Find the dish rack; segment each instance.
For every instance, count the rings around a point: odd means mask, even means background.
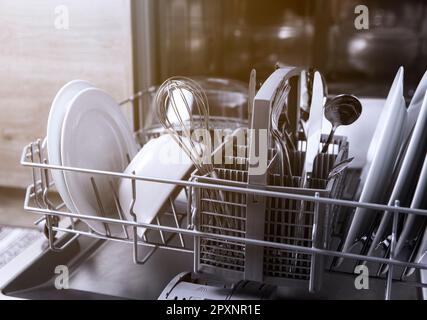
[[[218,179],[199,175],[195,171],[190,180],[171,180],[90,169],[52,165],[48,164],[44,141],[39,139],[24,147],[21,158],[21,165],[31,168],[32,182],[26,189],[24,209],[42,216],[34,223],[43,225],[52,251],[62,251],[78,237],[88,237],[104,240],[128,243],[134,263],[143,265],[158,250],[173,250],[194,256],[194,273],[207,272],[221,278],[247,279],[247,267],[252,266],[258,273],[257,280],[287,286],[295,282],[314,292],[319,286],[324,267],[322,260],[330,258],[343,258],[357,262],[364,261],[388,265],[390,271],[385,278],[385,298],[390,299],[394,282],[401,281],[393,278],[393,268],[400,267],[422,269],[427,269],[427,264],[401,261],[394,258],[393,253],[397,237],[397,220],[400,214],[416,214],[426,216],[427,210],[412,209],[399,206],[399,201],[393,206],[344,200],[337,198],[342,193],[344,174],[326,182],[325,176],[337,158],[347,156],[346,138],[336,137],[334,143],[334,151],[318,159],[310,190],[278,185],[274,169],[276,165],[274,152],[270,152],[269,168],[273,173],[268,176],[268,186],[261,188],[247,184],[247,160],[234,159],[231,165],[216,168],[219,174]],[[151,223],[124,220],[121,207],[116,194],[112,192],[120,218],[104,218],[101,204],[99,214],[95,216],[70,212],[57,194],[49,172],[53,170],[90,174],[93,184],[94,194],[98,201],[96,178],[101,175],[116,179],[128,179],[132,180],[132,200],[137,198],[135,182],[141,180],[175,185],[183,188],[188,198],[186,210],[179,210],[171,198],[170,208],[160,215]],[[391,256],[386,258],[341,252],[337,249],[328,247],[328,232],[336,214],[347,208],[354,209],[358,207],[394,213],[393,235],[391,239]],[[215,198],[203,198],[206,190],[225,195],[226,213],[230,213],[235,225],[226,232],[219,232],[214,225],[205,226],[206,210]],[[256,226],[250,226],[245,218],[246,202],[249,197],[265,199],[265,224]],[[285,218],[282,210],[277,210],[283,203],[292,218],[303,203],[304,224],[297,226],[292,222],[279,220]],[[153,130],[135,132],[135,138],[140,142],[162,133],[155,127]],[[252,248],[262,249],[263,258],[246,262],[245,255]],[[99,221],[105,224],[105,235],[89,228],[87,221]],[[135,95],[122,103],[142,107],[143,92]],[[262,237],[252,237],[248,235],[251,227],[264,231]],[[215,241],[213,263],[208,263],[210,241]],[[303,148],[293,155],[293,162],[296,167],[303,156]],[[152,247],[150,251],[142,257],[137,254],[140,246]],[[219,119],[233,123],[238,127],[245,124],[243,119]],[[136,236],[138,228],[145,228],[149,230],[142,240]],[[406,280],[407,284],[418,287],[427,287],[418,280],[412,281]],[[291,236],[299,228],[304,230],[302,239]],[[71,238],[65,243],[60,239],[63,233],[72,234]],[[289,229],[288,237],[282,235],[279,226]],[[121,235],[112,234],[109,228],[122,229]],[[287,177],[286,183],[298,181],[299,177]],[[82,221],[86,228],[77,227],[77,220]],[[231,258],[231,263],[225,264],[223,260]]]

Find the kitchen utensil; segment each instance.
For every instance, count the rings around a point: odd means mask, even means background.
[[[308,71],[304,70],[302,70],[300,75],[300,79],[299,100],[299,104],[300,112],[303,113],[308,113],[309,112],[310,98],[311,93],[309,93],[309,88]],[[300,119],[307,120],[302,118],[305,118],[300,116]]]
[[[367,158],[367,163],[362,172],[362,180],[366,179],[361,194],[359,201],[364,202],[377,203],[383,201],[384,193],[384,186],[388,185],[401,143],[402,133],[406,119],[406,113],[405,102],[403,96],[403,68],[401,67],[395,77],[378,124],[375,131],[374,136],[368,151]],[[370,232],[375,216],[375,212],[362,208],[357,208],[342,248],[342,252],[347,252],[354,242]],[[337,266],[341,263],[343,259],[338,259]]]
[[[217,176],[212,163],[211,138],[209,130],[209,106],[206,95],[198,83],[191,79],[183,77],[173,77],[166,80],[159,88],[156,94],[154,101],[157,108],[157,114],[160,122],[175,141],[183,150],[191,160],[198,171],[202,174],[209,175],[216,179]],[[207,191],[209,197],[215,199],[224,199],[222,192]],[[215,212],[223,212],[228,209],[221,204],[217,204],[214,208]],[[197,128],[197,135],[194,125],[197,118],[201,126]],[[220,220],[218,223],[221,227],[225,226]]]
[[[326,100],[326,84],[321,74],[316,71],[314,77],[312,95],[309,118],[305,127],[305,131],[307,142],[306,152],[303,167],[303,171],[301,175],[300,186],[302,188],[308,188],[308,183],[314,169],[313,166],[315,158],[317,155],[319,150],[322,127],[322,123],[323,107]],[[297,218],[296,238],[302,238],[303,233],[304,217],[305,202],[301,201],[299,205],[299,210]],[[295,258],[295,262],[299,259]]]
[[[49,164],[54,165],[62,165],[61,156],[61,132],[65,115],[68,109],[70,103],[75,96],[81,91],[92,86],[90,83],[82,80],[74,80],[69,82],[60,89],[53,100],[49,114],[47,126],[47,151]],[[76,209],[69,195],[66,185],[63,172],[58,170],[51,170],[52,178],[55,184],[55,186],[66,206],[71,212],[76,212]]]
[[[290,148],[292,151],[296,151],[294,140],[298,135],[297,130],[298,132],[299,115],[300,111],[298,106],[300,102],[300,86],[301,78],[305,70],[295,69],[295,71],[300,71],[299,77],[292,76],[284,78],[280,83],[274,95],[272,106],[272,113],[275,113],[275,122],[276,134],[281,135],[280,141],[286,141],[285,145],[286,149]],[[276,65],[276,69],[290,68],[288,66],[277,63]],[[270,114],[270,125],[272,120],[272,114]],[[295,88],[293,91],[289,90],[293,87]],[[290,109],[292,106],[295,108]]]
[[[87,88],[82,91],[71,101],[64,119],[61,137],[61,157],[63,166],[119,172],[123,172],[127,166],[130,159],[134,157],[137,152],[137,146],[127,121],[115,100],[102,90],[94,88]],[[65,182],[71,199],[76,209],[78,214],[95,215],[101,214],[110,217],[117,217],[117,210],[112,196],[111,184],[116,188],[118,181],[110,177],[98,175],[94,176],[84,173],[64,171]],[[89,224],[97,233],[106,234],[107,228],[102,222],[90,221]]]
[[[349,126],[339,126],[334,135],[346,136],[349,142],[350,147],[349,152],[349,156],[354,158],[350,165],[350,168],[363,168],[367,161],[366,156],[369,146],[369,141],[371,141],[375,130],[376,125],[379,121],[381,112],[383,109],[386,99],[372,98],[365,98],[361,97],[360,100],[363,110],[358,120]],[[328,120],[323,115],[322,128],[322,134],[329,134],[332,126]]]
[[[166,80],[159,88],[154,99],[158,118],[160,122],[178,144],[193,162],[197,169],[205,174],[213,172],[213,167],[210,160],[211,153],[203,147],[210,141],[209,130],[209,106],[206,95],[200,86],[192,79],[181,77],[173,77]],[[193,132],[197,120],[201,125],[200,129],[201,137],[194,137]]]
[[[341,174],[350,164],[354,159],[353,157],[349,158],[344,160],[345,161],[340,162],[334,166],[330,172],[329,172],[327,180],[329,180]]]
[[[253,110],[254,101],[256,93],[256,70],[254,69],[251,70],[250,76],[248,92],[248,123],[250,124],[252,120],[252,116]]]
[[[347,94],[343,94],[334,97],[326,102],[324,113],[326,118],[331,122],[332,126],[330,133],[326,142],[323,147],[322,152],[323,153],[327,152],[329,146],[332,141],[334,135],[337,128],[342,125],[346,126],[351,124],[355,122],[360,116],[362,111],[362,106],[358,98],[352,95]]]
[[[287,144],[285,140],[285,134],[279,128],[279,120],[284,106],[290,90],[290,87],[287,83],[279,88],[278,96],[273,103],[272,110],[270,115],[271,119],[271,123],[270,130],[273,140],[274,139],[276,147],[280,161],[281,175],[283,180],[286,174],[290,177],[293,175],[290,160],[289,152]]]
[[[267,145],[260,145],[261,133],[266,131],[270,131],[271,125],[271,115],[274,103],[279,101],[279,93],[283,93],[282,89],[280,89],[287,81],[293,77],[299,76],[301,72],[301,68],[290,66],[285,66],[276,70],[265,82],[257,93],[255,98],[253,114],[251,124],[249,152],[249,174],[251,183],[265,185],[266,173],[266,162],[264,165],[260,163],[261,159],[260,154],[266,155]],[[261,152],[261,147],[263,151]]]
[[[124,173],[129,175],[134,174],[138,176],[176,180],[184,179],[191,172],[193,165],[191,160],[176,143],[170,134],[166,134],[155,139],[150,140],[138,153],[128,166]],[[169,204],[168,200],[172,197],[176,196],[180,188],[176,185],[137,180],[136,183],[136,199],[133,210],[137,218],[137,222],[150,223],[165,206]],[[132,222],[133,218],[128,211],[132,202],[132,181],[129,179],[121,179],[119,186],[119,200],[121,205],[124,210],[124,216]],[[147,229],[138,227],[138,236],[142,237]],[[188,143],[183,139],[183,143]]]
[[[196,82],[205,92],[209,106],[209,112],[210,118],[215,117],[219,119],[231,118],[238,119],[243,123],[247,120],[248,104],[248,85],[241,81],[225,78],[198,76],[191,76],[190,78]],[[142,111],[140,111],[145,124],[145,128],[155,128],[159,126],[154,98],[159,86],[153,86],[144,91],[146,105],[148,108],[144,109],[145,105],[141,104]]]
[[[326,89],[324,81],[321,74],[319,72],[315,72],[313,86],[312,97],[309,118],[305,126],[305,131],[307,143],[306,154],[303,167],[302,178],[302,183],[304,186],[313,169],[314,160],[319,150],[322,127],[322,123],[323,107],[326,100]]]

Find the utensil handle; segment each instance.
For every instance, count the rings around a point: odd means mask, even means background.
[[[254,69],[253,68],[250,74],[249,86],[248,95],[248,122],[249,126],[251,126],[253,110],[254,106],[254,101],[256,93],[256,70]]]
[[[332,141],[335,133],[336,127],[332,127],[332,128],[326,142],[323,147],[321,153],[326,153],[328,150],[328,148]]]

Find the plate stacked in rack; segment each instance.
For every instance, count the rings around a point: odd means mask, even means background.
[[[137,154],[137,145],[127,121],[115,100],[103,91],[82,80],[76,80],[68,83],[60,90],[53,101],[48,120],[47,136],[48,156],[50,165],[114,172],[124,172],[129,162]],[[52,170],[52,177],[55,183],[56,187],[66,206],[71,212],[91,216],[117,217],[117,211],[114,194],[117,190],[118,180],[104,175],[63,170]],[[108,234],[110,231],[104,223],[94,220],[86,220],[92,229],[101,234]]]
[[[403,94],[403,70],[401,66],[395,78],[377,125],[367,156],[367,162],[362,173],[363,184],[359,201],[371,203],[386,203],[390,206],[397,205],[414,209],[426,209],[425,192],[426,192],[427,162],[426,158],[427,146],[427,71],[423,76],[407,108]],[[393,212],[379,212],[357,207],[346,238],[342,248],[343,252],[352,252],[365,254],[370,256],[389,257],[390,253],[390,242],[392,230]],[[420,262],[427,249],[426,219],[422,216],[409,214],[399,216],[397,227],[397,242],[393,257],[403,261]],[[387,271],[387,266],[380,266],[379,273]],[[409,275],[414,269],[404,271],[403,275]]]

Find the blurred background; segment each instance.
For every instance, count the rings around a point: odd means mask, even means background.
[[[272,72],[275,63],[318,67],[326,75],[328,82],[339,83],[338,87],[350,84],[360,92],[373,96],[382,96],[388,91],[384,81],[390,81],[400,64],[405,66],[409,92],[412,85],[416,84],[426,65],[427,35],[426,3],[420,0],[398,1],[375,0],[362,2],[369,9],[369,30],[358,30],[355,26],[355,8],[361,1],[345,0],[326,0],[312,1],[290,0],[284,1],[266,0],[262,1],[240,0],[159,0],[152,1],[151,12],[152,21],[153,51],[156,61],[154,72],[156,81],[160,81],[169,76],[179,74],[198,74],[227,77],[247,82],[251,68],[256,68],[260,79],[264,79]],[[141,27],[136,29],[136,39],[143,39],[140,35]],[[136,15],[141,16],[140,8],[137,8]]]

